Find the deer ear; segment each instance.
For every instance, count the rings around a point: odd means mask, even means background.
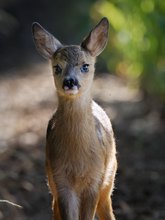
[[[106,45],[108,40],[108,35],[109,23],[107,18],[102,18],[102,19],[94,28],[89,34],[83,41],[81,44],[81,47],[88,51],[93,56],[97,56],[102,52]]]
[[[39,23],[36,22],[32,24],[32,32],[35,45],[40,54],[45,58],[48,59],[52,58],[53,55],[56,51],[58,49],[63,45],[51,34],[42,27]]]

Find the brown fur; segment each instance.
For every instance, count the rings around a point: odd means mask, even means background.
[[[103,19],[82,43],[82,46],[62,46],[58,40],[51,42],[51,45],[56,44],[56,46],[52,46],[52,50],[56,48],[54,52],[50,51],[50,44],[44,48],[40,43],[46,41],[42,40],[44,32],[45,38],[49,38],[49,33],[39,26],[34,27],[34,36],[37,46],[44,56],[48,53],[53,54],[51,58],[52,63],[52,67],[59,65],[62,69],[62,73],[58,75],[54,73],[54,77],[57,93],[59,103],[56,111],[49,122],[47,132],[46,157],[46,168],[49,186],[53,197],[53,204],[54,220],[93,220],[96,213],[100,220],[115,220],[113,213],[111,201],[111,197],[117,165],[116,158],[116,151],[113,133],[110,121],[108,117],[101,107],[94,102],[91,97],[91,89],[94,73],[95,58],[103,49],[106,43],[108,25],[107,20]],[[63,80],[68,77],[74,76],[79,81],[80,87],[77,95],[66,95],[62,86]],[[80,71],[82,64],[89,64],[89,72],[84,74]],[[38,29],[42,34],[38,34]],[[49,42],[52,40],[52,34]]]

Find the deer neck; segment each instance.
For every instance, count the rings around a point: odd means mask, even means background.
[[[61,146],[66,145],[66,139],[67,141],[67,148],[65,148],[65,154],[69,154],[70,156],[70,151],[76,152],[76,155],[80,155],[80,158],[84,152],[88,152],[89,148],[90,145],[91,147],[91,142],[94,143],[95,137],[96,136],[95,131],[95,123],[94,119],[92,115],[92,108],[91,106],[92,100],[91,96],[84,97],[84,94],[83,96],[77,97],[74,99],[67,99],[64,97],[59,97],[58,110],[57,108],[56,115],[56,124],[57,132],[56,130],[57,138],[58,139],[62,133],[63,135],[63,144],[61,144]],[[73,155],[75,155],[74,152]]]
[[[61,132],[65,133],[66,137],[76,144],[76,140],[78,143],[79,141],[84,142],[84,139],[89,139],[89,135],[92,135],[95,129],[95,124],[94,120],[92,116],[92,109],[91,105],[92,99],[90,95],[88,93],[87,95],[83,94],[73,99],[67,99],[64,97],[59,97],[59,101],[58,108],[56,114],[57,126],[60,127]]]
[[[91,105],[92,99],[90,95],[85,95],[87,96],[81,95],[79,97],[73,98],[67,98],[63,96],[59,97],[58,98],[58,106],[57,113],[58,113],[64,118],[68,118],[72,119],[73,117],[73,124],[74,122],[76,123],[79,121],[90,118],[92,113]]]

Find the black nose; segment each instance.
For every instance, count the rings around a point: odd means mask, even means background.
[[[71,89],[75,86],[77,86],[79,89],[79,84],[77,79],[75,78],[69,77],[71,78],[68,78],[64,79],[63,84],[63,88],[65,87],[69,87],[67,88]]]

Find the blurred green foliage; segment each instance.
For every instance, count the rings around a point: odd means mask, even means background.
[[[104,16],[108,17],[111,25],[110,32],[110,39],[107,48],[102,57],[105,61],[108,69],[117,73],[125,77],[133,82],[138,86],[141,86],[148,94],[157,95],[165,100],[165,1],[161,0],[134,0],[136,1],[128,0],[100,0],[95,3],[91,12],[91,15],[95,21],[100,17]]]

